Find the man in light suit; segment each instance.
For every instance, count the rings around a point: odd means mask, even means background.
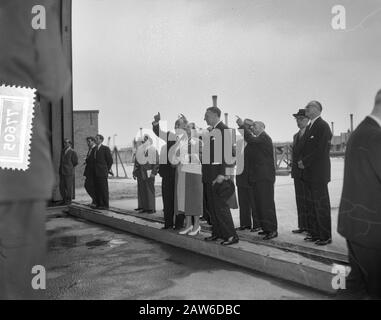
[[[294,180],[295,194],[296,198],[298,221],[298,229],[291,231],[295,234],[300,234],[308,230],[307,219],[307,209],[305,193],[303,181],[301,180],[302,176],[302,170],[298,166],[298,160],[300,156],[301,149],[304,143],[305,135],[307,127],[310,119],[306,116],[305,109],[300,109],[297,114],[292,115],[295,117],[299,131],[295,134],[293,138],[292,153],[292,164],[291,175]]]
[[[78,163],[78,157],[76,152],[72,148],[72,142],[68,139],[64,139],[64,147],[61,154],[60,165],[59,170],[60,182],[59,187],[61,195],[63,199],[62,204],[67,205],[71,203],[73,196],[74,176],[75,172],[75,168]]]
[[[109,208],[109,199],[108,178],[108,174],[110,173],[113,162],[111,151],[108,147],[103,145],[104,137],[99,134],[95,136],[96,145],[93,149],[92,156],[94,156],[94,167],[93,171],[95,184],[96,206],[99,210],[104,210]]]
[[[305,184],[308,218],[308,231],[309,235],[305,238],[305,241],[313,242],[317,245],[324,246],[332,242],[331,229],[331,211],[330,200],[328,190],[328,184],[330,180],[330,173],[331,169],[330,158],[330,145],[332,137],[332,133],[328,123],[321,118],[322,106],[319,101],[312,101],[305,107],[306,115],[311,121],[306,130],[305,135],[305,139],[298,158],[298,168],[302,170],[302,179]]]
[[[344,182],[338,220],[338,231],[347,241],[351,271],[347,280],[347,289],[356,293],[361,297],[365,295],[380,299],[381,295],[381,89],[376,96],[374,108],[370,116],[366,117],[363,121],[351,135],[347,145],[345,160]]]

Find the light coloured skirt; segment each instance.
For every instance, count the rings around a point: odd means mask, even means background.
[[[185,172],[183,170],[184,165],[181,164],[177,166],[176,173],[176,188],[175,205],[177,214],[184,214],[187,216],[201,216],[203,213],[203,191],[202,176],[201,174]]]

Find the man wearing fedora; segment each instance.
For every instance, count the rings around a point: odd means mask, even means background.
[[[309,123],[309,119],[306,115],[305,109],[299,109],[298,113],[294,114],[293,115],[296,120],[299,131],[295,134],[293,138],[292,153],[292,159],[291,176],[294,180],[295,194],[296,198],[298,221],[298,229],[291,231],[295,234],[300,234],[308,230],[307,221],[307,208],[306,203],[305,192],[303,183],[302,179],[302,170],[298,166],[298,160],[296,160],[300,158],[301,149],[304,142],[306,129]]]

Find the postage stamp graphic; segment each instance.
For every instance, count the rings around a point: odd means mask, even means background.
[[[30,147],[33,115],[35,94],[35,89],[20,87],[1,85],[0,88],[0,169],[27,170],[29,167]]]

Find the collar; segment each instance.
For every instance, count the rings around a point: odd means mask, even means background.
[[[212,128],[214,129],[223,121],[221,120]]]
[[[311,120],[310,124],[310,128],[311,128],[317,119],[321,118],[321,115],[319,115],[319,116],[312,120]]]
[[[381,119],[378,117],[372,114],[371,113],[368,117],[372,119],[381,127]]]

